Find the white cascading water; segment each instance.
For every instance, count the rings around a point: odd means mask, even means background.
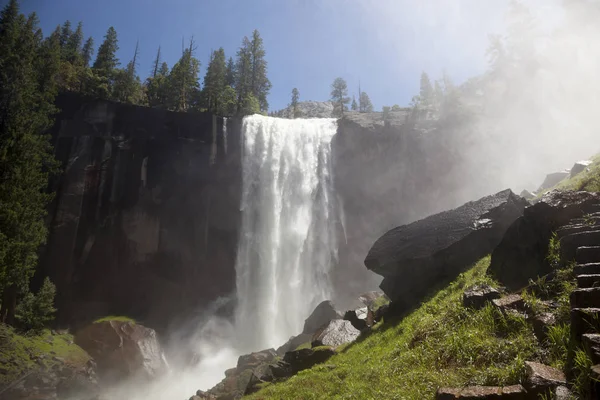
[[[337,130],[336,119],[280,119],[255,115],[244,118],[242,137],[243,193],[241,202],[242,220],[236,265],[237,283],[237,305],[234,322],[213,315],[222,300],[218,300],[192,323],[198,326],[192,338],[187,340],[173,338],[178,352],[185,357],[195,354],[200,361],[195,365],[175,364],[169,373],[151,383],[131,381],[108,390],[108,398],[139,400],[158,400],[189,397],[198,389],[207,390],[223,379],[225,370],[234,367],[240,355],[283,345],[291,336],[301,333],[304,321],[317,304],[331,297],[330,270],[337,261],[337,201],[334,195],[331,156],[331,141]],[[216,150],[211,153],[210,166],[216,158]],[[226,136],[226,122],[222,133]]]
[[[337,130],[336,119],[281,119],[254,115],[243,119],[243,192],[241,204],[242,220],[236,267],[237,289],[236,331],[240,334],[238,341],[244,351],[254,351],[282,345],[293,335],[301,333],[304,320],[319,302],[331,298],[330,269],[336,261],[337,254],[335,197],[333,193],[333,182],[331,156],[331,141]]]

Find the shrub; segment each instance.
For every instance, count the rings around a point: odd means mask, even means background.
[[[54,307],[54,299],[56,292],[56,287],[47,277],[36,295],[30,292],[27,293],[17,307],[16,312],[16,317],[22,328],[26,330],[39,330],[43,328],[54,319],[54,314],[56,310]]]

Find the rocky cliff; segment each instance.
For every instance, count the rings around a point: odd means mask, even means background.
[[[42,273],[49,275],[58,287],[57,305],[61,324],[78,324],[103,315],[126,314],[159,326],[191,307],[196,307],[231,293],[235,285],[234,269],[239,215],[240,175],[239,121],[230,121],[227,127],[230,135],[224,134],[224,120],[208,114],[185,114],[120,104],[63,94],[56,101],[61,110],[52,133],[56,156],[60,160],[64,173],[52,183],[56,196],[50,211],[50,236],[41,258]]]

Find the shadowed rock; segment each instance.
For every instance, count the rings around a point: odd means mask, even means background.
[[[487,303],[492,301],[492,300],[500,298],[500,293],[494,288],[488,285],[481,285],[470,288],[464,292],[463,297],[463,306],[465,307],[478,309],[484,307]]]
[[[547,175],[544,181],[538,190],[538,193],[544,190],[549,189],[553,187],[559,183],[561,181],[569,176],[570,172],[570,171],[566,170],[564,171],[552,173]]]
[[[571,168],[570,173],[570,177],[573,177],[587,169],[593,162],[590,160],[583,160],[575,163],[573,167]]]
[[[549,366],[535,362],[530,362],[525,362],[527,373],[526,389],[532,394],[537,394],[548,393],[552,391],[557,387],[566,384],[566,378],[563,372]]]
[[[510,290],[514,291],[524,288],[530,280],[550,273],[553,269],[546,257],[548,253],[548,246],[552,233],[559,227],[568,224],[571,219],[580,217],[593,210],[595,204],[600,203],[600,195],[588,192],[563,192],[553,191],[543,196],[539,202],[525,209],[522,217],[518,218],[508,229],[500,242],[493,252],[490,266],[488,272]]]
[[[315,365],[324,362],[334,355],[335,351],[330,348],[321,348],[319,349],[303,349],[286,353],[283,359],[284,362],[288,364],[291,371],[294,374],[302,370],[310,368]]]
[[[593,334],[589,333],[591,334],[586,334],[582,335],[582,340],[583,346],[586,352],[590,357],[594,365],[600,363],[600,334]]]
[[[523,210],[529,203],[509,190],[506,190],[466,204],[456,209],[436,214],[419,221],[393,229],[377,240],[369,252],[365,260],[367,268],[385,277],[380,287],[392,301],[394,306],[405,308],[417,304],[435,284],[451,280],[473,263],[491,252],[500,241],[507,228],[522,214]]]
[[[319,304],[311,314],[305,321],[305,322],[302,334],[311,334],[317,331],[321,327],[325,324],[332,320],[342,318],[342,316],[335,308],[334,304],[330,301],[324,301]]]

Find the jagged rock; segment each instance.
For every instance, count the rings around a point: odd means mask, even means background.
[[[288,364],[291,371],[294,374],[302,370],[310,368],[315,365],[326,361],[336,353],[331,347],[322,347],[318,349],[302,349],[286,353],[283,359],[284,362]]]
[[[591,246],[587,247],[581,247],[577,248],[575,260],[576,258],[577,263],[582,264],[595,263],[600,262],[600,246]]]
[[[574,273],[577,275],[593,275],[600,274],[600,263],[589,263],[587,264],[581,264],[577,265],[574,269]]]
[[[367,320],[366,322],[368,309],[366,308],[355,310],[350,310],[345,313],[343,319],[351,323],[354,328],[360,331],[368,327]]]
[[[526,311],[525,303],[522,297],[518,294],[509,294],[509,295],[496,299],[492,300],[492,303],[497,307],[503,312],[514,312],[525,313]]]
[[[491,399],[523,400],[527,399],[527,391],[520,385],[512,385],[514,386],[499,387],[481,386],[477,386],[462,388],[439,388],[436,394],[436,400],[453,400],[457,399],[472,400],[493,400]]]
[[[132,322],[106,321],[89,325],[75,334],[74,341],[78,345],[94,358],[97,364],[100,379],[111,380],[118,380],[133,376],[139,376],[150,379],[166,371],[168,366],[154,330]]]
[[[571,400],[575,399],[575,398],[570,390],[565,386],[559,386],[555,389],[554,396],[554,400]]]
[[[481,285],[479,286],[475,286],[466,290],[463,294],[463,306],[465,307],[478,309],[484,307],[487,302],[491,302],[492,300],[500,298],[500,294],[498,290],[488,285]]]
[[[384,277],[381,288],[391,300],[395,308],[407,309],[419,303],[434,285],[455,278],[458,274],[490,252],[498,244],[507,228],[522,214],[523,210],[529,203],[509,190],[505,190],[494,195],[485,197],[452,210],[436,214],[419,221],[393,229],[377,240],[369,252],[365,260],[366,267]]]
[[[530,200],[534,198],[536,196],[527,190],[523,190],[520,194],[520,196],[526,199],[526,200]]]
[[[285,344],[279,347],[276,351],[278,356],[283,356],[286,352],[295,350],[299,346],[303,344],[311,341],[313,334],[302,334],[295,336],[291,337]]]
[[[598,326],[600,319],[600,308],[573,308],[570,313],[571,329],[571,337],[576,341],[580,341],[583,334],[590,333],[595,333],[600,331],[600,326]]]
[[[600,274],[592,274],[590,275],[577,275],[576,280],[577,278],[577,284],[579,288],[587,288],[600,287]]]
[[[581,308],[600,307],[600,288],[583,288],[573,290],[570,297],[570,304],[572,308]]]
[[[261,351],[252,353],[245,355],[240,356],[238,359],[237,367],[236,367],[239,372],[248,368],[254,368],[262,364],[269,363],[273,361],[277,356],[277,352],[273,349],[269,349]]]
[[[277,363],[270,365],[271,371],[274,377],[277,378],[285,378],[293,375],[295,373],[294,372],[291,365],[287,362],[283,361],[278,361]]]
[[[527,372],[527,381],[525,385],[528,392],[538,394],[550,392],[558,386],[566,384],[566,378],[563,372],[559,370],[546,365],[535,362],[526,361],[525,363]]]
[[[327,346],[335,347],[352,342],[357,339],[361,332],[355,328],[349,321],[343,320],[332,320],[329,324],[325,326],[316,333],[315,334],[312,339],[312,347]]]
[[[302,333],[305,334],[312,334],[324,325],[333,320],[342,318],[342,316],[335,308],[334,304],[330,301],[324,301],[319,304],[311,314],[305,321],[304,327]]]
[[[600,397],[600,365],[595,365],[591,367],[590,376],[590,399],[599,399]]]
[[[576,256],[577,248],[584,246],[593,246],[600,243],[600,230],[588,230],[587,231],[579,232],[564,236],[560,240],[560,251],[562,260],[568,262],[574,260]]]
[[[589,160],[583,160],[575,163],[573,167],[571,168],[570,173],[570,177],[573,177],[587,169],[592,163],[593,165],[593,161]]]
[[[571,219],[580,217],[591,211],[596,203],[600,202],[600,195],[588,192],[552,191],[542,197],[541,201],[525,209],[522,217],[518,218],[510,227],[492,254],[491,265],[487,271],[511,291],[517,291],[528,285],[529,279],[534,279],[552,272],[553,268],[547,260],[548,244],[552,234],[558,227],[568,224]]]
[[[547,175],[544,181],[540,187],[537,191],[538,193],[545,190],[549,189],[555,186],[561,181],[569,176],[570,172],[570,171],[566,170],[564,171],[552,173]]]
[[[541,342],[546,341],[548,329],[556,324],[556,318],[555,314],[551,313],[541,313],[543,314],[536,315],[531,318],[531,322],[536,338]]]
[[[582,343],[587,353],[590,357],[594,365],[595,364],[600,364],[600,334],[591,333],[582,335]]]

